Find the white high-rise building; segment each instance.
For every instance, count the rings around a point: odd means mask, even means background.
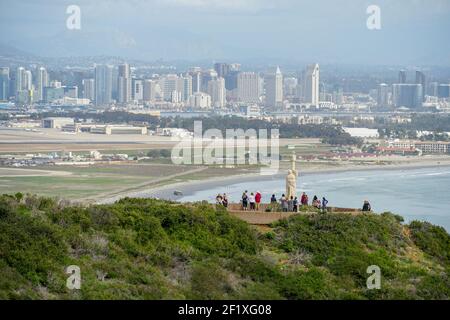
[[[26,70],[24,73],[23,81],[22,86],[23,86],[23,90],[32,90],[33,87],[32,74],[30,70]]]
[[[40,101],[44,100],[44,87],[48,87],[49,83],[48,74],[45,68],[41,66],[38,70],[37,75],[37,85],[35,99],[36,101]]]
[[[84,99],[89,99],[92,103],[95,99],[95,83],[94,79],[83,79],[82,81],[83,91],[82,95]]]
[[[24,89],[23,82],[24,84],[25,73],[25,69],[22,67],[18,67],[16,72],[15,83],[15,94],[16,94]]]
[[[95,68],[95,101],[96,105],[100,105],[109,104],[112,102],[112,74],[113,70],[112,66],[108,65],[97,65]]]
[[[389,102],[389,88],[387,84],[383,83],[382,83],[380,84],[379,84],[377,92],[377,105],[380,107],[384,107],[388,106]]]
[[[146,79],[145,81],[144,79],[143,90],[143,100],[146,102],[154,102],[156,99],[158,82],[154,80]]]
[[[211,96],[205,93],[201,92],[197,92],[192,95],[191,96],[189,100],[189,105],[194,108],[199,108],[203,109],[212,107],[211,106]]]
[[[178,89],[179,85],[179,79],[178,75],[174,74],[168,74],[160,79],[160,85],[163,92],[163,100],[173,102],[177,102],[181,99],[178,98],[179,93]]]
[[[303,92],[304,102],[317,106],[319,105],[319,64],[313,64],[308,66],[307,66],[303,74]]]
[[[131,75],[130,68],[129,64],[126,63],[118,66],[118,88],[117,86],[118,93],[118,102],[121,103],[127,103],[131,100],[132,96],[132,88]]]
[[[193,85],[192,76],[188,74],[184,76],[179,76],[175,74],[168,74],[161,78],[159,82],[161,88],[163,92],[163,97],[165,101],[169,101],[174,103],[183,102],[187,102],[192,94],[193,90]]]
[[[260,101],[259,96],[260,98],[260,85],[259,74],[252,72],[240,72],[237,77],[237,99],[239,102],[250,103],[259,103]]]
[[[226,98],[225,79],[223,78],[217,78],[217,79],[209,81],[208,84],[208,93],[211,97],[211,99],[213,107],[217,108],[221,108],[225,107],[226,103]]]
[[[278,108],[282,106],[283,100],[283,77],[279,67],[277,67],[272,69],[267,72],[264,79],[265,81],[266,105],[269,107],[273,107]]]

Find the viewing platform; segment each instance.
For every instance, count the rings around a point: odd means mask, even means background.
[[[309,206],[310,210],[294,212],[268,211],[270,204],[260,204],[259,210],[243,210],[241,203],[230,203],[227,208],[227,210],[231,215],[240,219],[250,224],[255,225],[269,225],[274,222],[296,215],[305,215],[320,214],[319,209],[315,209]],[[328,207],[325,214],[336,213],[344,213],[354,215],[358,215],[363,214],[363,210],[352,208]]]

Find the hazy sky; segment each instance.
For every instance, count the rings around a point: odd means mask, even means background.
[[[45,56],[114,55],[150,60],[161,58],[166,59],[201,59],[224,60],[257,59],[292,61],[314,61],[322,63],[350,63],[426,65],[450,65],[450,0],[316,0],[312,1],[296,0],[66,0],[0,0],[0,43],[10,45],[22,50]],[[67,30],[66,25],[66,7],[73,4],[81,7],[81,30]],[[381,8],[381,30],[370,30],[366,27],[367,7],[374,4]]]

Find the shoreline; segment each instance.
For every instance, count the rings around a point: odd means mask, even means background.
[[[278,180],[286,175],[281,169],[279,173],[272,175],[262,175],[256,172],[245,174],[241,174],[230,176],[213,177],[199,180],[194,180],[172,183],[143,189],[100,199],[94,203],[99,204],[108,204],[113,203],[125,197],[150,198],[162,198],[176,201],[186,196],[211,187],[215,187],[221,183],[225,183],[229,185],[239,183],[246,179],[257,181]],[[304,175],[327,174],[331,174],[348,172],[394,171],[435,168],[450,168],[450,159],[434,160],[431,159],[426,161],[380,165],[364,165],[362,166],[354,164],[350,165],[345,165],[341,167],[319,168],[307,168],[302,170],[301,165],[297,162],[299,166],[300,176]],[[173,192],[179,189],[183,194],[180,196],[174,196]]]

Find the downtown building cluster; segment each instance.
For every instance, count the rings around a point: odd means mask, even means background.
[[[408,73],[404,70],[400,70],[398,76],[398,81],[390,86],[388,84],[384,83],[379,84],[376,95],[377,99],[377,105],[380,107],[389,107],[415,109],[421,108],[426,104],[432,102],[436,102],[440,99],[444,99],[448,100],[450,96],[450,84],[446,83],[444,84],[436,82],[432,82],[428,83],[424,71],[415,70],[415,80],[408,82]]]
[[[52,78],[46,68],[41,66],[28,70],[20,66],[14,70],[7,67],[0,68],[0,101],[11,101],[20,106],[39,104],[56,104],[93,105],[97,107],[114,106],[147,106],[164,109],[217,109],[241,105],[258,107],[262,106],[273,109],[283,109],[288,102],[302,102],[316,106],[319,104],[319,64],[314,64],[306,67],[299,77],[284,77],[279,67],[270,67],[264,72],[243,71],[238,63],[215,63],[212,69],[193,67],[182,73],[174,73],[154,74],[143,76],[128,64],[124,63],[116,66],[107,64],[98,64],[88,71],[81,72],[67,81],[55,77],[67,78],[60,73]]]
[[[133,67],[127,63],[113,64],[97,64],[90,68],[79,70],[48,71],[44,66],[34,66],[27,69],[20,66],[16,68],[0,67],[0,101],[12,101],[18,106],[39,105],[81,105],[102,108],[112,107],[135,108],[149,108],[157,110],[220,110],[224,109],[241,110],[245,113],[258,113],[261,108],[270,111],[293,111],[327,109],[358,110],[375,107],[381,110],[395,110],[404,108],[414,110],[429,106],[443,106],[448,109],[450,93],[450,84],[428,80],[424,72],[415,69],[415,78],[408,81],[408,71],[400,70],[396,79],[391,79],[389,84],[379,81],[375,86],[369,87],[365,93],[340,84],[345,78],[329,84],[321,79],[318,63],[308,65],[300,72],[283,72],[279,66],[270,67],[258,72],[245,70],[237,63],[215,63],[210,68],[190,67],[184,72],[176,73],[171,70],[159,73],[143,72],[143,67]]]

